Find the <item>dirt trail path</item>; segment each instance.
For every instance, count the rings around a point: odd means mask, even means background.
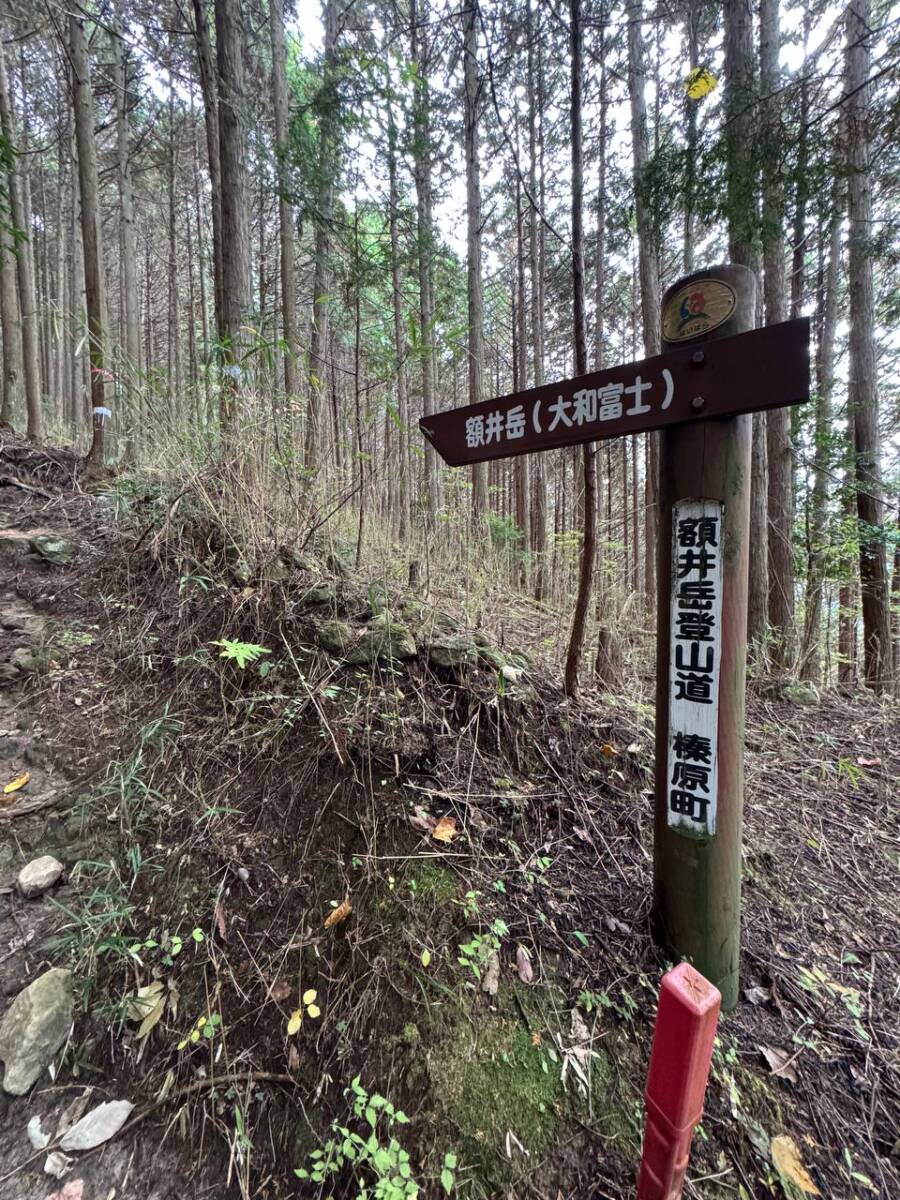
[[[81,782],[81,747],[61,744],[53,720],[27,686],[30,678],[66,646],[65,601],[58,594],[70,567],[51,560],[34,547],[62,545],[61,557],[90,555],[90,544],[73,532],[66,520],[46,515],[47,504],[36,494],[0,490],[0,789],[27,774],[27,783],[10,794],[0,793],[0,1018],[7,1012],[17,994],[54,964],[46,943],[67,921],[65,910],[79,894],[68,873],[89,849],[77,803]],[[78,1156],[58,1180],[43,1169],[56,1139],[78,1113],[122,1095],[86,1069],[73,1080],[79,1050],[70,1037],[53,1056],[51,1070],[64,1061],[67,1067],[56,1084],[46,1069],[26,1095],[14,1098],[0,1089],[0,1200],[180,1200],[189,1193],[227,1196],[227,1190],[189,1183],[175,1152],[161,1147],[157,1135],[138,1130]],[[60,880],[41,896],[24,898],[16,880],[25,865],[48,854],[64,866]],[[39,1152],[29,1138],[28,1124],[37,1117],[51,1144]],[[83,981],[73,980],[76,998]]]

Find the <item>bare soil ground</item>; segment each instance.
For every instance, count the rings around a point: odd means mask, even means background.
[[[404,1148],[423,1196],[441,1195],[445,1155],[455,1155],[453,1188],[461,1197],[630,1197],[640,1143],[641,1099],[659,978],[667,965],[650,938],[652,711],[628,697],[591,692],[572,705],[538,662],[513,682],[484,667],[457,670],[430,665],[425,647],[444,620],[434,598],[392,594],[389,604],[417,633],[420,653],[407,664],[348,666],[319,648],[322,616],[359,624],[371,610],[372,588],[338,572],[326,610],[309,602],[319,579],[307,564],[276,572],[257,562],[236,573],[234,548],[204,507],[123,483],[89,498],[60,465],[30,458],[0,471],[40,491],[0,484],[0,532],[45,529],[71,537],[79,548],[70,565],[54,566],[14,549],[0,557],[0,669],[23,646],[35,661],[6,672],[0,711],[0,771],[33,777],[0,811],[0,1005],[49,964],[73,966],[80,986],[75,1029],[55,1068],[25,1099],[0,1098],[0,1199],[42,1200],[80,1181],[82,1198],[317,1195],[317,1188],[295,1176],[336,1126],[369,1134],[365,1108],[354,1115],[351,1082],[405,1110],[411,1121],[392,1125],[384,1105],[373,1113],[377,1149]],[[709,1197],[900,1195],[897,881],[900,753],[895,705],[832,695],[806,708],[769,683],[749,694],[741,1005],[722,1020],[703,1125],[694,1143],[687,1195]],[[63,1182],[45,1176],[24,1131],[35,1112],[50,1126],[89,1087],[95,1099],[129,1097],[137,1108],[117,1139],[76,1161]],[[40,901],[21,901],[10,885],[22,863],[51,849],[68,868],[62,888]],[[381,1169],[370,1161],[341,1162],[329,1190],[354,1197]],[[218,654],[224,638],[268,650],[243,668]],[[778,1151],[789,1135],[808,1175],[797,1175]],[[141,1037],[140,988],[160,1011]],[[450,841],[435,840],[433,822],[447,818]]]

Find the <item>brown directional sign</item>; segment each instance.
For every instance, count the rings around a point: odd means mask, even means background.
[[[442,458],[452,467],[663,428],[669,425],[791,405],[808,400],[810,385],[809,354],[810,322],[805,317],[749,332],[672,350],[662,355],[421,418],[420,428]]]

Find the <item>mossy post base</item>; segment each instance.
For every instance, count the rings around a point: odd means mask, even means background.
[[[675,425],[662,431],[659,460],[658,601],[654,895],[655,930],[658,941],[678,960],[687,959],[721,992],[723,1010],[734,1008],[739,996],[740,911],[747,606],[748,597],[751,416],[741,415]],[[717,738],[718,782],[715,833],[693,838],[669,826],[669,724],[671,615],[673,576],[673,504],[686,499],[720,501],[723,506],[720,544],[723,566]],[[756,279],[748,268],[724,264],[680,279],[666,291],[662,304],[663,351],[685,344],[696,347],[697,391],[691,406],[700,414],[703,408],[704,343],[750,330],[755,324]],[[676,295],[693,283],[702,297],[702,282],[717,281],[733,293],[733,309],[677,321]],[[766,553],[766,546],[753,548],[755,553]]]

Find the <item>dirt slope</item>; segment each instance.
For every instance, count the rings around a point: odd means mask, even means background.
[[[273,549],[270,560],[245,561],[186,497],[177,503],[126,482],[96,498],[29,476],[46,494],[0,487],[1,672],[10,661],[0,712],[2,771],[33,776],[0,818],[0,952],[4,1003],[50,963],[74,968],[79,1004],[71,1040],[29,1097],[1,1099],[0,1196],[39,1200],[81,1179],[83,1198],[317,1195],[316,1186],[293,1175],[331,1158],[334,1195],[356,1196],[362,1183],[414,1177],[423,1195],[500,1196],[628,1197],[632,1192],[655,993],[664,965],[649,936],[651,712],[624,697],[592,695],[568,705],[551,677],[425,598],[349,577],[323,547]],[[777,690],[749,698],[743,1004],[722,1022],[704,1124],[691,1161],[692,1196],[786,1195],[771,1139],[790,1134],[817,1188],[826,1196],[897,1195],[897,721],[890,707],[832,697],[806,708]],[[62,1184],[48,1179],[24,1134],[29,1116],[42,1112],[47,1128],[90,1085],[93,1100],[126,1097],[137,1103],[131,1124],[112,1142],[75,1162]],[[53,898],[23,902],[10,886],[22,863],[52,850],[68,870]],[[71,538],[77,548],[69,564],[53,565],[28,550],[36,528]],[[345,1130],[328,1150],[331,1123]]]

